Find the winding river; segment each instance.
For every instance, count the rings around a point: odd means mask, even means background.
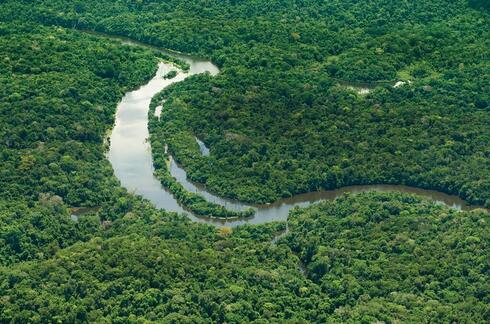
[[[181,213],[186,213],[188,217],[197,222],[204,222],[220,226],[235,226],[247,223],[254,224],[286,220],[290,209],[297,207],[305,207],[312,203],[324,200],[331,200],[345,193],[357,193],[370,191],[414,193],[428,198],[438,203],[444,204],[459,210],[465,210],[477,208],[477,206],[470,206],[458,197],[445,194],[440,192],[398,185],[369,185],[344,187],[336,190],[321,191],[298,195],[269,204],[263,205],[249,205],[219,197],[208,191],[204,186],[190,182],[186,176],[186,172],[170,158],[170,172],[188,191],[197,192],[203,196],[209,201],[217,203],[234,210],[239,210],[252,206],[256,211],[255,216],[247,219],[231,219],[227,220],[197,217],[183,208],[170,193],[165,189],[154,175],[151,148],[148,140],[148,111],[152,97],[165,88],[174,83],[179,82],[192,75],[207,72],[213,75],[219,74],[219,69],[211,62],[191,56],[162,50],[166,54],[177,57],[190,65],[190,70],[186,73],[180,71],[175,78],[169,79],[162,78],[170,71],[177,69],[173,65],[161,62],[158,67],[156,75],[146,84],[134,91],[127,93],[117,107],[116,122],[110,138],[110,147],[108,155],[116,176],[128,191],[142,196],[150,201],[158,208]],[[117,37],[109,37],[119,40],[128,45],[155,48],[135,41]],[[213,154],[204,144],[196,139],[204,155]]]

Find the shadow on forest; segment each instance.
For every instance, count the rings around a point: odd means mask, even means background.
[[[490,0],[469,0],[468,2],[470,7],[477,10],[483,10],[490,11]]]

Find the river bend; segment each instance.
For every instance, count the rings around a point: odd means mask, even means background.
[[[138,89],[127,93],[117,107],[116,120],[110,139],[110,147],[108,155],[116,176],[128,191],[142,196],[150,201],[158,208],[185,214],[194,221],[210,223],[219,226],[234,226],[247,223],[254,224],[286,220],[290,209],[297,207],[304,207],[316,202],[324,200],[331,200],[347,192],[352,193],[358,193],[367,191],[396,192],[414,193],[428,198],[438,203],[445,204],[456,209],[463,210],[477,208],[468,205],[458,197],[435,191],[416,188],[399,185],[369,185],[344,187],[336,190],[322,191],[296,195],[290,198],[282,199],[271,204],[261,205],[249,205],[216,196],[201,185],[192,183],[187,179],[185,170],[179,167],[171,157],[170,172],[188,191],[199,193],[209,201],[220,204],[230,209],[237,210],[253,207],[256,211],[255,216],[247,219],[230,219],[226,220],[198,217],[187,211],[179,204],[169,191],[165,189],[154,175],[151,148],[148,140],[149,136],[148,127],[148,113],[151,100],[155,95],[173,83],[180,82],[191,75],[208,72],[212,75],[219,74],[219,69],[209,61],[191,56],[162,50],[165,54],[174,56],[188,63],[191,67],[187,73],[179,71],[176,77],[171,79],[162,78],[171,70],[177,70],[174,65],[160,62],[157,73],[149,82]],[[121,40],[123,44],[155,48],[141,43],[117,37],[110,38]],[[212,147],[210,151],[202,142],[198,141],[201,151],[206,154],[212,154]]]

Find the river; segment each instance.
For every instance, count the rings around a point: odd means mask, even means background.
[[[190,65],[190,70],[186,73],[180,71],[175,78],[169,79],[162,78],[171,70],[177,70],[174,65],[160,62],[157,73],[149,82],[138,89],[127,93],[117,107],[116,120],[110,139],[110,147],[108,155],[116,176],[128,191],[142,196],[150,201],[158,208],[186,214],[191,219],[198,222],[204,222],[219,226],[235,226],[247,223],[254,224],[286,220],[290,209],[297,207],[304,207],[316,202],[324,200],[331,200],[345,193],[357,193],[369,191],[392,192],[401,192],[417,194],[459,210],[465,210],[477,208],[477,206],[469,206],[461,198],[440,192],[399,185],[369,185],[344,187],[336,190],[325,190],[297,195],[265,205],[249,205],[219,197],[210,192],[202,185],[192,183],[187,179],[185,171],[171,159],[170,172],[187,190],[201,194],[209,201],[220,204],[230,209],[239,210],[252,206],[256,211],[255,216],[247,219],[232,219],[226,220],[198,217],[187,211],[179,204],[169,191],[165,189],[154,175],[151,149],[148,139],[148,111],[152,97],[171,84],[182,81],[191,75],[208,72],[212,75],[219,74],[219,69],[209,61],[191,56],[162,50],[166,54],[180,58]],[[154,48],[138,42],[117,37],[110,38],[121,40],[123,44]],[[202,142],[198,141],[202,152],[206,155],[213,153]]]

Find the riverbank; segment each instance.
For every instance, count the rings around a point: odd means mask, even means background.
[[[459,210],[473,209],[479,206],[468,206],[461,198],[434,191],[399,185],[369,185],[344,187],[334,190],[326,190],[296,195],[292,197],[279,200],[273,203],[260,205],[246,204],[228,199],[222,198],[210,192],[203,186],[195,184],[188,180],[185,170],[179,167],[172,158],[168,161],[170,165],[170,174],[183,187],[189,192],[193,192],[205,197],[206,201],[219,205],[231,210],[242,211],[252,207],[255,212],[255,216],[244,219],[216,219],[190,214],[186,209],[182,207],[172,194],[161,185],[161,181],[155,175],[160,171],[154,169],[154,164],[151,146],[148,142],[149,135],[148,128],[148,119],[153,117],[150,106],[153,97],[162,90],[174,83],[182,81],[190,75],[207,72],[214,76],[220,71],[211,62],[179,54],[178,58],[183,60],[190,66],[188,74],[179,73],[174,79],[166,79],[162,78],[172,67],[161,64],[155,77],[147,84],[125,96],[118,107],[116,125],[112,134],[109,158],[113,166],[115,174],[120,180],[122,185],[132,192],[139,194],[153,202],[157,207],[172,211],[187,213],[190,218],[196,221],[205,222],[223,226],[234,226],[247,223],[257,224],[275,221],[286,221],[290,210],[297,207],[305,207],[318,201],[335,199],[346,193],[357,193],[369,191],[392,192],[403,192],[420,195],[439,203],[445,204]],[[155,152],[164,151],[163,144],[158,147],[154,147]],[[159,117],[155,117],[155,123],[159,122]],[[155,101],[155,107],[161,103]],[[159,141],[166,141],[159,137]],[[198,151],[199,146],[195,143]],[[130,43],[139,46],[143,45]]]

